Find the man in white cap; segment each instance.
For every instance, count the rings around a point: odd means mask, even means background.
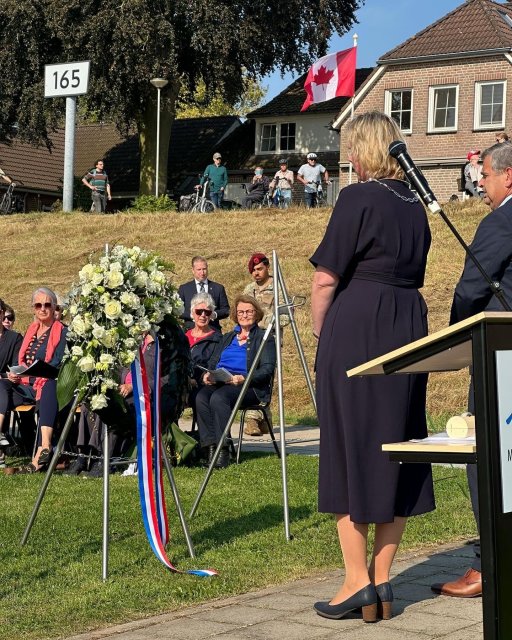
[[[213,164],[209,164],[206,168],[200,182],[197,188],[203,185],[206,180],[209,180],[210,198],[216,208],[221,208],[225,188],[228,182],[227,171],[225,167],[221,165],[222,157],[220,153],[217,152],[213,154]]]

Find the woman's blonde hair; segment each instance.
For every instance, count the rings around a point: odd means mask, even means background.
[[[349,152],[351,157],[357,164],[361,173],[359,177],[363,179],[376,178],[389,178],[404,179],[404,173],[395,159],[390,156],[388,151],[390,143],[396,140],[404,140],[397,123],[382,112],[372,111],[355,116],[348,124],[345,130]]]

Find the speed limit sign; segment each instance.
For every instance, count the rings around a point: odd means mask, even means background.
[[[65,63],[49,65],[45,65],[45,97],[62,97],[82,95],[87,93],[88,87],[90,60],[81,62]]]

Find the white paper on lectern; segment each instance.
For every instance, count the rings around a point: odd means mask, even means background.
[[[496,374],[497,384],[499,432],[501,466],[503,513],[508,513],[512,511],[512,396],[511,392],[512,386],[512,350],[496,351]]]

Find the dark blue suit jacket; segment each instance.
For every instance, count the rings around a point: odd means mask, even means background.
[[[229,316],[230,308],[224,286],[218,283],[208,280],[208,292],[214,300],[216,307],[217,319],[210,322],[210,325],[220,331],[221,329],[219,321]],[[178,293],[184,304],[185,308],[181,318],[185,320],[185,328],[186,330],[194,326],[193,322],[190,315],[190,305],[192,298],[196,295],[197,291],[195,280],[179,285]]]
[[[512,306],[512,199],[493,211],[484,218],[478,227],[470,247],[479,262],[492,280],[500,282],[507,302]],[[487,283],[470,258],[466,257],[464,270],[455,290],[451,311],[450,324],[455,323],[485,310],[504,311],[499,301],[492,293]]]

